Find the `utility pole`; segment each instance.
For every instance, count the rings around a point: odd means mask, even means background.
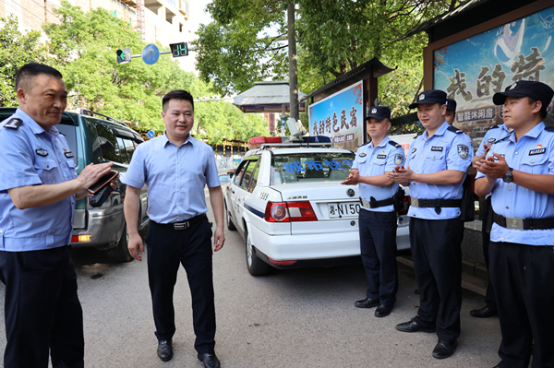
[[[288,39],[289,47],[288,45],[289,55],[289,78],[290,100],[290,116],[295,119],[295,121],[299,120],[299,108],[298,93],[297,70],[297,54],[296,50],[295,27],[295,5],[292,0],[289,1],[287,14],[288,18]]]

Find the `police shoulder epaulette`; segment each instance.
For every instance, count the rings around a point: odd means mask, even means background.
[[[5,129],[6,128],[13,129],[18,129],[23,123],[21,119],[17,118],[12,118],[4,124]]]
[[[545,130],[550,132],[554,132],[554,128],[553,127],[549,127],[547,126],[546,125]]]
[[[368,142],[358,147],[360,148],[365,146],[371,143],[371,141]]]
[[[491,126],[488,130],[490,130],[494,129],[499,128],[500,125],[495,125]]]
[[[396,148],[402,147],[401,146],[401,145],[394,141],[390,140],[388,143]]]
[[[420,136],[425,132],[423,131],[418,132],[415,136],[415,137],[412,138],[415,139]]]
[[[491,143],[494,144],[495,144],[503,141],[507,139],[511,136],[512,132],[507,135],[501,138],[496,140],[493,142]]]
[[[457,134],[460,134],[464,132],[464,131],[453,126],[450,126],[446,129]]]

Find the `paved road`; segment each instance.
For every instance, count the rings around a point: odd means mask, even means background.
[[[459,348],[453,357],[443,361],[432,359],[431,352],[437,341],[436,335],[423,333],[408,334],[395,331],[395,324],[409,320],[414,315],[419,301],[414,292],[416,285],[412,269],[400,264],[400,285],[396,307],[390,316],[380,319],[373,317],[373,310],[361,310],[353,306],[354,301],[364,296],[366,283],[362,266],[276,271],[265,277],[253,278],[246,272],[242,237],[235,232],[226,232],[226,246],[214,256],[214,273],[217,319],[216,351],[224,367],[464,367],[493,367],[498,361],[496,353],[500,337],[497,318],[481,320],[471,318],[468,311],[482,305],[482,297],[468,291],[463,293],[462,322],[463,331],[459,341]],[[190,303],[190,296],[184,271],[180,269],[175,296],[177,330],[174,340],[174,358],[165,364],[156,357],[156,341],[151,313],[151,301],[148,288],[146,263],[134,261],[126,264],[113,264],[101,253],[93,249],[78,249],[73,252],[78,278],[80,299],[83,306],[86,344],[86,366],[102,368],[183,367],[201,367],[193,347],[194,339]],[[2,309],[0,324],[0,350],[5,346],[4,322]],[[0,283],[0,294],[3,300],[4,288]]]

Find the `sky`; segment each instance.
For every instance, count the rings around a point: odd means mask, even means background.
[[[207,24],[212,22],[212,18],[210,14],[205,12],[204,11],[207,5],[213,1],[211,0],[193,0],[189,2],[190,10],[190,16],[188,21],[188,25],[190,32],[189,40],[193,40],[197,38],[196,34],[195,34],[198,29],[200,24]],[[180,63],[182,69],[198,74],[195,68],[196,52],[189,52],[189,56],[181,58]]]

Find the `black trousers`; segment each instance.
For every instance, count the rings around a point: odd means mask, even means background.
[[[395,303],[398,286],[398,274],[396,256],[396,241],[397,219],[395,212],[378,212],[361,209],[359,216],[359,229],[361,254],[369,286],[367,293],[367,297],[375,300],[379,300],[381,305],[391,306]]]
[[[176,329],[175,324],[173,298],[174,289],[180,262],[186,271],[192,299],[193,319],[193,326],[196,337],[195,348],[201,354],[214,352],[216,326],[212,272],[212,252],[211,241],[212,231],[205,215],[202,220],[184,230],[177,230],[161,226],[151,221],[147,233],[146,242],[148,246],[147,251],[149,283],[152,298],[154,319],[156,329],[155,333],[159,341],[172,339]]]
[[[554,367],[554,273],[553,246],[531,246],[522,244],[490,242],[490,276],[495,288],[502,336],[502,340],[499,349],[499,355],[502,360],[501,367],[527,368],[532,354],[532,368]]]
[[[462,303],[462,291],[461,287],[462,275],[462,262],[461,245],[464,231],[463,222],[457,218],[446,220],[425,220],[411,217],[409,225],[411,246],[417,283],[420,291],[420,306],[415,320],[425,327],[436,327],[438,338],[453,344],[460,335],[460,311]]]
[[[5,319],[7,342],[4,358],[4,368],[47,368],[50,353],[53,367],[84,367],[84,345],[82,309],[78,299],[76,275],[68,246],[45,250],[22,252],[8,252],[0,251],[0,279],[5,285]]]
[[[484,201],[482,209],[482,232],[483,248],[483,252],[486,268],[489,274],[490,265],[489,264],[489,252],[490,234],[493,222],[493,212],[491,204],[491,196]],[[490,281],[487,288],[485,300],[486,306],[492,309],[497,309],[494,289],[491,281]],[[491,277],[488,273],[488,275],[491,280]]]

